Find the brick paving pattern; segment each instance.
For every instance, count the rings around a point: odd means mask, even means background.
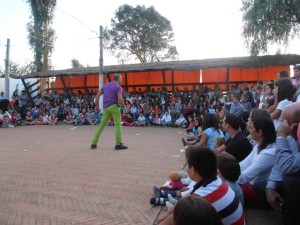
[[[180,138],[184,131],[183,129],[150,127],[141,128],[135,127],[123,127],[123,142],[129,146],[128,150],[114,151],[114,127],[106,127],[100,139],[97,150],[89,150],[90,142],[97,126],[86,126],[78,127],[59,125],[57,126],[38,126],[20,127],[13,129],[0,129],[1,142],[0,147],[0,225],[81,225],[104,224],[111,225],[120,224],[153,224],[161,207],[154,207],[149,204],[149,200],[152,195],[152,186],[161,184],[167,180],[168,173],[181,167],[184,161],[183,154],[179,152],[181,145]]]

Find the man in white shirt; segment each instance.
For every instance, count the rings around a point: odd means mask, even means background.
[[[161,121],[163,126],[168,126],[172,124],[172,120],[171,116],[168,111],[165,111],[165,113],[162,118]]]
[[[175,121],[175,126],[183,126],[187,124],[187,120],[185,118],[182,113],[181,113],[179,118]]]

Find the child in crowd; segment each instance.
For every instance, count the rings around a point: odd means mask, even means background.
[[[20,114],[18,113],[14,113],[16,112],[12,113],[12,117],[13,123],[15,127],[17,126],[21,126],[22,124],[22,119]]]
[[[239,162],[237,161],[235,157],[227,153],[221,153],[217,155],[217,163],[218,173],[219,177],[225,181],[230,188],[234,191],[236,196],[239,200],[241,203],[243,207],[244,205],[244,198],[242,190],[238,184],[237,185],[237,181],[241,173]]]
[[[242,112],[244,111],[248,111],[249,113],[252,109],[251,101],[250,103],[249,100],[249,95],[246,93],[242,94],[242,95],[240,103],[242,108],[241,112],[242,110]]]
[[[50,117],[48,118],[49,120],[48,124],[51,125],[57,125],[58,121],[58,118],[55,111],[52,111]]]
[[[182,113],[181,113],[179,117],[175,122],[175,126],[178,127],[185,127],[187,123],[187,120],[185,118]]]
[[[141,112],[139,115],[139,116],[135,124],[137,126],[145,126],[146,124],[146,119],[143,113]]]
[[[64,123],[69,124],[73,124],[75,120],[74,121],[74,117],[71,110],[70,110],[67,115],[63,121]]]
[[[192,116],[188,116],[188,127],[186,128],[186,132],[188,135],[191,131],[192,132],[194,125],[193,117]]]
[[[148,116],[147,123],[149,125],[153,125],[154,121],[154,119],[155,117],[153,112],[150,112]]]
[[[161,125],[166,126],[171,126],[172,124],[172,120],[171,116],[168,111],[165,111],[164,114],[161,119]]]
[[[162,125],[161,124],[161,117],[160,119],[159,114],[156,114],[154,120],[153,125],[158,126]]]
[[[35,124],[35,120],[34,122],[32,115],[30,111],[28,111],[26,112],[25,121],[25,125],[34,125]]]
[[[199,118],[195,118],[194,123],[193,130],[192,128],[192,133],[189,134],[187,138],[187,140],[185,140],[182,136],[182,140],[183,146],[190,145],[194,145],[199,142],[202,134],[202,128],[200,123],[200,119]]]
[[[153,190],[155,197],[151,198],[150,200],[150,204],[159,205],[165,205],[169,208],[177,202],[177,200],[181,198],[189,195],[193,189],[193,187],[196,183],[190,179],[187,175],[185,171],[180,171],[178,172],[172,172],[170,175],[171,182],[166,182],[163,186],[159,188],[155,186],[154,185]],[[181,186],[180,188],[178,184],[177,186],[177,190],[169,187],[169,183],[171,183],[173,178],[175,177],[180,179],[177,179],[181,182]]]
[[[173,217],[174,225],[198,225],[202,224],[209,225],[221,225],[223,224],[218,214],[215,209],[209,202],[202,198],[197,196],[189,196],[182,199],[175,205],[174,210]]]
[[[13,128],[16,127],[12,124],[11,124],[9,116],[6,114],[3,116],[3,119],[1,127],[4,128]]]
[[[214,144],[214,148],[217,148],[223,145],[224,143],[225,145],[225,141],[226,142],[224,137],[217,137],[215,140]]]
[[[240,95],[236,93],[235,92],[232,96],[232,102],[229,113],[231,114],[235,114],[235,115],[239,116],[242,109],[242,107],[240,101]]]
[[[214,153],[209,148],[205,147],[193,146],[189,146],[186,150],[186,155],[187,167],[186,171],[189,177],[196,182],[192,191],[190,195],[195,195],[203,198],[209,202],[215,209],[223,224],[225,225],[229,225],[233,224],[238,225],[244,225],[245,223],[244,215],[243,210],[241,203],[237,200],[234,192],[221,178],[217,177],[217,159]],[[161,225],[164,224],[174,224],[173,216],[174,212],[175,205],[168,209],[166,213],[160,215],[157,219],[157,224]],[[211,221],[214,218],[210,218]]]
[[[270,107],[274,105],[275,101],[275,99],[269,98],[270,99],[266,99],[264,105],[264,109],[268,110]]]
[[[128,112],[124,110],[122,118],[122,122],[124,126],[133,126],[135,123],[130,113],[131,112]]]
[[[95,125],[99,122],[98,121],[95,111],[91,111],[88,115],[87,120],[90,125]]]

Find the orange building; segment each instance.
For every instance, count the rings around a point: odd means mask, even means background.
[[[253,84],[260,80],[275,80],[279,71],[283,70],[290,71],[290,66],[300,62],[300,55],[275,55],[273,56],[241,57],[194,60],[187,60],[163,62],[115,65],[111,66],[104,66],[103,70],[104,76],[104,83],[111,80],[114,73],[119,73],[123,75],[123,81],[122,85],[125,90],[130,90],[141,88],[142,90],[163,87],[171,91],[178,87],[182,90],[185,86],[189,89],[194,88],[200,88],[203,86],[208,86],[214,89],[216,85],[223,90],[228,90],[232,84],[237,85],[244,82]],[[98,91],[99,87],[99,67],[88,67],[86,68],[78,68],[62,70],[55,70],[29,74],[19,77],[11,75],[11,77],[22,79],[24,82],[26,78],[49,77],[56,77],[55,81],[51,90],[55,90],[61,93],[80,90]]]

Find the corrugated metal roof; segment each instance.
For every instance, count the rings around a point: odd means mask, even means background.
[[[293,55],[272,55],[252,57],[243,57],[221,58],[210,59],[194,60],[166,61],[168,62],[141,63],[133,64],[127,64],[104,66],[104,74],[110,73],[134,72],[149,71],[174,70],[196,70],[214,68],[226,68],[235,67],[252,68],[256,68],[272,66],[286,66],[295,64],[300,63],[300,55]],[[59,76],[60,75],[65,76],[86,75],[95,74],[99,73],[99,67],[88,67],[84,68],[77,68],[61,70],[57,70],[45,71],[28,74],[23,76],[19,76],[11,75],[12,78],[20,79],[23,78],[51,77]]]

